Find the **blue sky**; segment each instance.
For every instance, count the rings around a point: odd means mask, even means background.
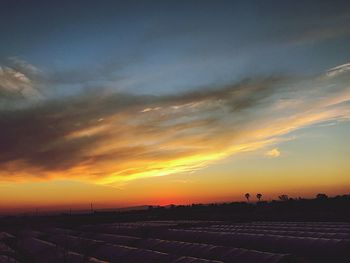
[[[196,89],[204,86],[222,84],[259,75],[290,74],[307,74],[316,73],[348,62],[350,55],[350,36],[348,28],[350,21],[350,7],[346,1],[304,1],[295,5],[295,1],[230,1],[102,1],[61,1],[53,3],[46,1],[2,1],[0,24],[1,39],[0,48],[0,60],[4,65],[11,56],[33,64],[51,76],[53,85],[63,94],[79,91],[82,86],[100,86],[140,93],[163,94]]]

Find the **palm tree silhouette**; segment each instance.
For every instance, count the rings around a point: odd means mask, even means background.
[[[260,203],[260,199],[262,198],[262,194],[260,193],[259,192],[256,196]]]
[[[251,194],[247,193],[246,192],[245,197],[249,203],[249,201],[250,195]]]

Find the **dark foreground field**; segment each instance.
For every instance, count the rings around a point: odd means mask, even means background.
[[[349,208],[348,197],[344,197],[335,210],[329,210],[329,205],[334,204],[334,200],[318,200],[296,203],[289,201],[274,203],[250,204],[236,203],[219,205],[158,208],[150,208],[143,211],[134,211],[118,213],[96,213],[81,215],[31,216],[8,217],[0,219],[0,262],[105,262],[138,262],[142,263],[173,262],[179,263],[238,262],[247,263],[260,262],[267,263],[290,262],[350,262],[350,224],[348,220]],[[257,218],[268,219],[285,218],[286,214],[296,219],[294,221],[256,220]],[[309,206],[309,210],[304,210],[304,214],[299,212]],[[301,220],[303,217],[314,220]],[[325,217],[333,221],[324,221]]]
[[[350,223],[268,222],[238,223],[234,224],[224,222],[184,221],[146,221],[144,222],[85,225],[72,229],[52,227],[37,230],[27,229],[14,233],[1,232],[0,237],[0,262],[144,262],[175,262],[179,263],[232,262],[262,262],[266,263],[289,262],[350,262]]]

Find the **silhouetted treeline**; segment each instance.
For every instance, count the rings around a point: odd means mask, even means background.
[[[14,216],[4,217],[0,219],[0,229],[28,226],[39,225],[51,225],[74,226],[82,224],[89,224],[115,222],[121,222],[151,220],[225,220],[239,222],[245,222],[262,220],[269,221],[350,221],[350,195],[345,195],[329,198],[324,195],[319,195],[314,199],[292,198],[269,201],[261,201],[256,203],[244,202],[236,202],[217,204],[203,204],[181,205],[157,206],[149,206],[148,209],[133,211],[105,212],[94,211],[92,214],[64,214],[52,216]]]

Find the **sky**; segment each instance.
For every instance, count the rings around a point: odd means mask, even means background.
[[[0,16],[0,213],[31,211],[37,208],[44,210],[89,208],[91,201],[97,208],[238,201],[244,200],[244,193],[262,193],[264,200],[276,199],[278,195],[311,197],[320,192],[333,196],[350,193],[350,4],[346,1],[97,1],[43,1],[1,0]]]

